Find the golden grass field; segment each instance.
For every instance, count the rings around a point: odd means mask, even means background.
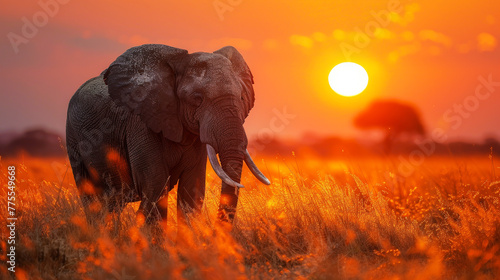
[[[2,231],[2,263],[6,261],[6,228],[7,166],[15,165],[17,169],[16,205],[17,209],[16,272],[17,279],[290,279],[496,279],[500,276],[500,161],[487,155],[468,157],[427,158],[409,178],[398,175],[397,158],[369,158],[330,160],[311,159],[300,155],[285,157],[253,157],[272,182],[272,186],[261,185],[245,169],[242,181],[246,187],[241,193],[235,225],[230,233],[216,226],[215,219],[219,198],[219,180],[208,167],[206,202],[201,217],[192,217],[190,229],[182,229],[177,235],[175,189],[169,195],[169,220],[164,234],[155,234],[134,217],[137,204],[130,204],[120,216],[108,216],[106,228],[91,228],[87,226],[67,159],[38,159],[30,158],[0,159]],[[2,280],[13,276],[2,264],[1,268]]]

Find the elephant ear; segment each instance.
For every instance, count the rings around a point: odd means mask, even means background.
[[[188,53],[186,50],[178,49],[164,45],[148,44],[129,49],[115,60],[103,74],[104,81],[108,86],[108,91],[110,96],[118,106],[122,106],[139,116],[144,123],[154,132],[161,133],[168,139],[177,142],[182,140],[183,128],[179,116],[179,102],[176,96],[175,89],[176,77],[174,69]]]
[[[254,90],[252,85],[254,84],[253,76],[248,66],[242,56],[237,49],[232,46],[226,46],[214,52],[214,53],[222,55],[229,59],[231,61],[233,70],[240,78],[243,86],[245,90],[243,97],[246,105],[246,116],[248,116],[249,111],[253,108],[255,100]]]

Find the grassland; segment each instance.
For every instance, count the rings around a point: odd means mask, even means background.
[[[470,157],[427,158],[409,177],[399,174],[397,158],[353,158],[336,161],[313,159],[300,155],[284,158],[254,157],[272,182],[271,186],[260,185],[246,169],[242,178],[246,187],[241,193],[236,221],[231,233],[218,226],[215,220],[219,197],[219,180],[211,172],[207,177],[207,195],[202,215],[191,219],[190,228],[181,228],[177,234],[175,190],[169,193],[169,218],[163,234],[158,234],[157,230],[144,227],[134,214],[137,204],[130,204],[120,216],[110,215],[104,228],[88,228],[66,159],[36,159],[30,158],[0,159],[2,237],[2,263],[6,261],[6,228],[7,166],[14,164],[17,169],[16,275],[19,279],[283,279],[498,279],[500,275],[500,178],[499,160],[486,155]],[[13,276],[3,264],[0,269],[3,280]]]

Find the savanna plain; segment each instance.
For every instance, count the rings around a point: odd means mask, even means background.
[[[215,222],[220,194],[220,180],[208,166],[206,199],[201,215],[191,217],[187,227],[177,228],[176,189],[169,193],[169,215],[167,223],[151,228],[135,215],[138,204],[129,204],[120,215],[108,214],[105,225],[96,228],[87,224],[67,158],[40,159],[24,156],[0,159],[1,199],[0,210],[2,219],[1,260],[6,263],[7,237],[7,166],[16,166],[16,279],[499,279],[500,272],[500,160],[490,154],[467,156],[428,157],[412,167],[413,172],[401,173],[399,156],[342,157],[334,160],[293,153],[280,156],[258,155],[254,157],[261,169],[272,182],[270,186],[259,184],[247,169],[243,171],[242,182],[246,186],[241,192],[236,218],[232,229]],[[0,269],[1,279],[15,278],[3,264]]]

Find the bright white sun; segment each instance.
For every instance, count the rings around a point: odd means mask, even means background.
[[[357,95],[363,91],[366,87],[368,83],[368,75],[366,71],[363,67],[358,64],[350,62],[345,62],[337,65],[331,70],[328,77],[329,83],[331,87],[334,91],[340,95],[345,96],[353,96]]]

